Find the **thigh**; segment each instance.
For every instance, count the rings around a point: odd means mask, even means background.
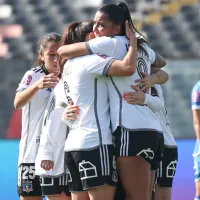
[[[114,186],[110,186],[110,185],[105,184],[102,186],[93,188],[89,188],[88,191],[90,199],[91,200],[114,200],[115,192],[116,188]]]
[[[178,157],[178,151],[176,147],[172,148],[171,146],[171,148],[167,146],[167,147],[164,148],[163,158],[156,173],[157,181],[157,185],[158,183],[160,187],[172,187],[177,165]]]
[[[35,175],[35,164],[33,163],[24,163],[20,165],[18,169],[18,194],[22,197],[38,197],[42,196],[41,188],[40,184],[39,177]]]
[[[70,196],[70,194],[68,186],[67,178],[67,174],[63,174],[62,176],[54,178],[45,177],[41,177],[40,179],[42,192],[42,195],[44,196],[61,195],[59,194],[63,193],[67,196]]]
[[[133,199],[148,200],[149,196],[149,191],[150,171],[150,166],[142,157],[138,156],[126,156],[122,157],[118,157],[117,160],[117,165],[119,169],[120,177],[121,181],[126,193],[126,198],[129,199]]]

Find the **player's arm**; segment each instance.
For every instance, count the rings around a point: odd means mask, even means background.
[[[153,96],[149,94],[143,92],[140,88],[136,86],[132,86],[132,88],[136,91],[134,92],[128,92],[124,93],[123,97],[125,101],[130,104],[141,105],[145,104],[146,105],[154,112],[158,112],[159,111],[163,108],[164,104],[164,100],[162,99],[157,95]]]
[[[147,90],[151,88],[153,85],[158,84],[163,84],[167,82],[169,78],[169,77],[168,73],[161,69],[155,67],[151,69],[151,75],[146,74],[148,73],[142,72],[142,74],[144,78],[136,80],[135,82],[140,84],[136,85],[142,88]]]
[[[200,94],[199,81],[194,87],[191,93],[191,97],[192,109],[193,120],[193,124],[197,139],[198,139],[199,142],[200,140]]]
[[[200,140],[200,109],[194,109],[192,110],[193,118],[193,124],[197,139],[198,139],[199,142]]]
[[[154,68],[154,67],[161,68],[165,66],[166,65],[166,61],[163,57],[156,53],[155,54],[155,60],[152,64],[151,67]]]
[[[64,45],[58,48],[57,52],[61,58],[65,58],[67,59],[76,57],[85,55],[89,54],[88,49],[86,47],[86,43],[84,42],[79,42],[81,43],[77,43],[68,45]]]
[[[18,91],[16,94],[14,101],[14,107],[17,109],[21,108],[29,102],[40,89],[49,88],[54,88],[57,83],[58,83],[59,79],[53,74],[49,74],[41,78],[37,81],[33,83],[29,83],[30,85],[24,87],[22,91]]]
[[[137,39],[134,33],[133,34],[131,30],[129,27],[128,22],[126,22],[126,34],[130,41],[130,44],[129,49],[126,55],[122,61],[118,60],[115,60],[109,67],[107,73],[107,75],[114,76],[129,76],[134,74],[136,70],[137,62]]]

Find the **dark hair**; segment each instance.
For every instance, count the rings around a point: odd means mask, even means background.
[[[38,56],[35,63],[36,66],[42,65],[45,63],[43,62],[45,61],[41,60],[40,55],[40,53],[44,53],[42,52],[47,48],[48,44],[52,42],[55,43],[60,43],[61,39],[61,35],[57,33],[53,32],[46,34],[42,37],[39,39],[38,44]]]
[[[68,26],[67,27],[63,33],[61,41],[61,46],[80,42],[84,42],[86,38],[86,37],[89,33],[93,31],[93,24],[94,24],[92,20],[90,21],[80,22],[76,22],[72,23]]]
[[[88,20],[90,21],[80,22],[76,22],[72,23],[69,25],[67,27],[64,31],[62,35],[61,43],[60,44],[61,46],[71,44],[80,42],[84,42],[86,39],[87,35],[93,31],[93,24],[94,24],[92,20]],[[67,59],[63,60],[61,59],[63,58],[59,58],[59,62],[62,72],[62,70]]]
[[[146,38],[137,30],[132,21],[131,17],[130,12],[127,6],[124,2],[119,2],[117,5],[113,4],[109,4],[102,7],[98,10],[99,12],[104,13],[105,13],[112,22],[117,25],[121,25],[121,30],[119,34],[117,35],[126,35],[125,22],[127,20],[128,20],[130,28],[135,34],[139,35],[139,38],[137,35],[137,40],[138,50],[144,52],[147,57],[148,55],[148,54],[145,49],[144,50],[143,44],[148,44],[148,42]]]

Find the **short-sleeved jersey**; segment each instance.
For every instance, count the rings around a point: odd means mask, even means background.
[[[22,163],[35,163],[35,160],[38,149],[40,138],[42,124],[44,112],[45,109],[52,89],[40,89],[34,96],[22,109],[22,127],[20,144],[19,153],[18,166]],[[26,72],[20,83],[18,89],[17,87],[17,92],[25,90],[28,88],[44,76],[48,74],[48,72],[44,66],[39,66],[37,67],[32,69]]]
[[[167,113],[167,110],[165,104],[163,104],[163,106],[161,110],[157,112],[155,112],[156,116],[159,118],[161,125],[163,133],[164,139],[164,144],[167,146],[174,146],[176,147],[177,145],[171,130],[169,125],[169,121]],[[159,84],[155,84],[157,85],[154,85],[155,89],[155,91],[162,100],[164,101],[164,98],[162,89],[160,85]],[[153,93],[153,90],[152,91]]]
[[[192,110],[196,110],[195,109],[199,110],[200,108],[200,81],[198,81],[194,86],[191,92],[191,98]]]
[[[59,176],[64,173],[64,146],[67,134],[68,128],[67,130],[67,125],[62,122],[62,115],[65,108],[64,107],[68,105],[66,104],[67,100],[64,91],[62,80],[60,80],[58,84],[56,86],[51,94],[46,108],[45,111],[42,129],[42,132],[40,140],[40,145],[38,151],[35,164],[35,171],[36,175],[52,177],[56,177]],[[54,168],[51,170],[47,171],[41,168],[40,165],[42,160],[50,160],[54,161]],[[63,108],[64,103],[65,105]]]
[[[96,148],[100,145],[105,144],[112,144],[112,137],[110,127],[110,119],[109,110],[108,93],[106,85],[105,76],[101,76],[107,74],[107,71],[110,65],[114,60],[114,59],[99,55],[89,55],[85,56],[79,57],[73,59],[69,59],[65,65],[63,74],[65,87],[67,84],[67,91],[74,104],[80,107],[80,113],[77,118],[77,119],[70,128],[71,128],[68,135],[65,146],[65,151],[88,150]]]
[[[148,56],[143,52],[138,52],[137,69],[135,74],[131,76],[117,77],[113,76],[108,78],[107,82],[109,94],[110,108],[112,127],[112,131],[114,132],[118,125],[131,131],[136,130],[154,130],[161,131],[159,120],[149,107],[145,105],[136,105],[128,104],[122,97],[125,92],[132,92],[133,90],[130,85],[136,85],[135,80],[142,78],[141,72],[145,72],[150,74],[151,69],[151,65],[155,60],[155,52],[151,48],[144,44],[143,48],[147,51]],[[128,51],[129,43],[128,39],[124,36],[117,36],[113,37],[102,37],[96,38],[87,42],[86,45],[87,48],[90,53],[98,53],[103,54],[114,57],[114,58],[122,60]]]

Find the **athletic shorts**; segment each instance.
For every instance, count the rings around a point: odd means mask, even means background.
[[[125,156],[140,156],[145,159],[145,161],[149,163],[151,167],[151,170],[156,170],[158,166],[158,163],[161,161],[164,148],[164,141],[163,134],[160,133],[155,131],[130,131],[126,129],[119,127],[118,127],[114,133],[113,133],[115,137],[116,157]]]
[[[79,192],[87,190],[87,189],[102,186],[105,184],[111,185],[112,186],[116,186],[116,182],[118,181],[118,176],[116,166],[116,162],[114,154],[114,146],[112,145],[102,145],[102,146],[96,149],[88,151],[77,151],[65,152],[65,158],[66,170],[68,174],[68,178],[69,190],[71,192]]]
[[[163,157],[161,162],[160,163],[158,170],[157,168],[156,176],[156,180],[157,184],[158,184],[162,187],[172,187],[177,165],[178,157],[178,151],[177,147],[175,147],[165,146],[164,149]]]
[[[197,139],[195,146],[193,154],[194,162],[195,177],[195,182],[200,181],[200,143]]]
[[[33,163],[23,163],[19,166],[18,171],[18,192],[19,196],[25,197],[26,196],[42,196],[41,188],[40,184],[40,180],[39,176],[36,176],[35,173],[35,164]]]
[[[63,192],[68,196],[70,196],[69,188],[67,182],[67,174],[65,174],[63,175],[55,178],[43,177],[40,178],[41,187],[42,191],[42,195],[45,196],[59,195],[60,194]]]

